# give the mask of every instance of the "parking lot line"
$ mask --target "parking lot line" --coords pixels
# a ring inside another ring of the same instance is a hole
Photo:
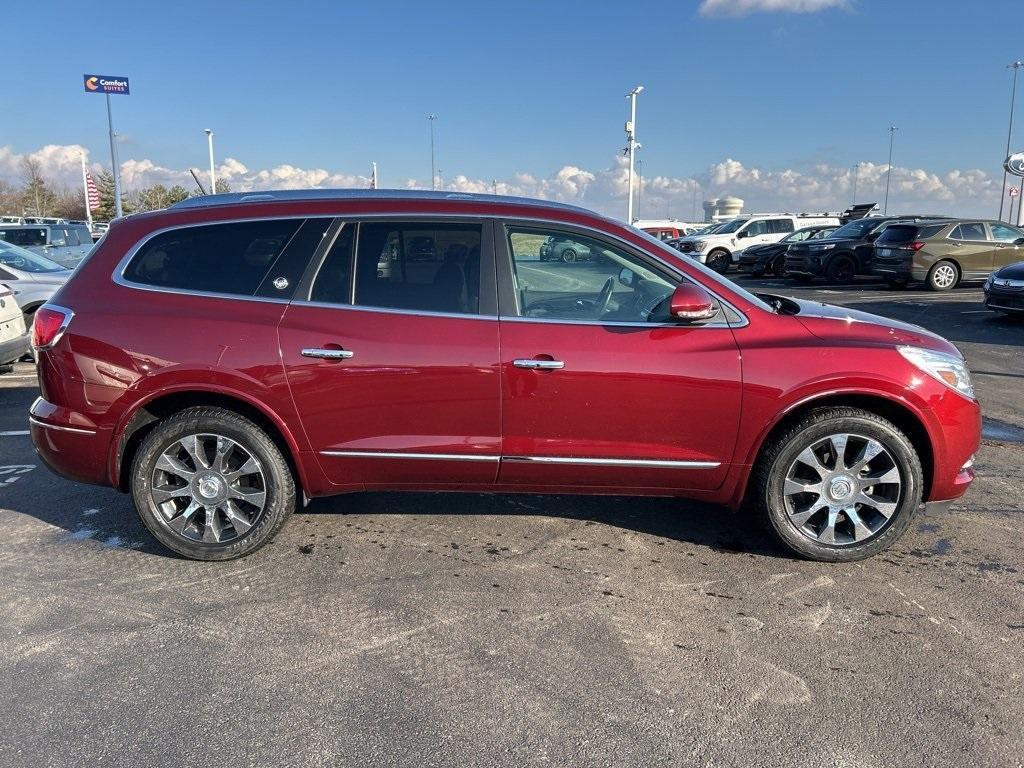
[[[29,430],[14,430],[12,431],[0,431],[0,437],[11,436],[25,436],[30,434]]]

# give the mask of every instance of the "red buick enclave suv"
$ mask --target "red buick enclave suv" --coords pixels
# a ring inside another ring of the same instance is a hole
[[[167,547],[190,558],[220,560],[249,554],[275,535],[299,499],[354,491],[408,490],[672,495],[758,509],[784,544],[802,556],[829,561],[855,560],[879,552],[899,537],[922,502],[947,503],[966,492],[980,435],[980,412],[963,358],[953,345],[923,329],[851,310],[768,295],[753,295],[643,233],[577,207],[525,199],[440,193],[312,190],[200,197],[117,222],[64,288],[34,318],[41,396],[31,407],[31,433],[42,460],[59,475],[129,491],[146,526]],[[587,254],[570,262],[541,261],[540,247],[551,238],[569,237]]]

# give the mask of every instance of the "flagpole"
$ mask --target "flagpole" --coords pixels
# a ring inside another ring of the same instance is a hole
[[[92,232],[93,223],[89,195],[87,175],[85,158],[84,153],[80,153],[81,161],[83,187],[83,191],[85,202],[85,207],[89,229]]]

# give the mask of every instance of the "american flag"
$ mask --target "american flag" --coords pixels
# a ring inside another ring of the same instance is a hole
[[[86,168],[85,174],[88,204],[90,211],[95,211],[99,209],[100,205],[100,195],[97,187],[90,172]]]

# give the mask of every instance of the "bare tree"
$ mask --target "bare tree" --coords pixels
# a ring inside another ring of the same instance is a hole
[[[42,174],[40,162],[30,156],[24,156],[21,161],[22,169],[22,176],[24,184],[22,190],[22,201],[24,209],[31,209],[36,216],[46,216],[54,204],[56,198]]]

